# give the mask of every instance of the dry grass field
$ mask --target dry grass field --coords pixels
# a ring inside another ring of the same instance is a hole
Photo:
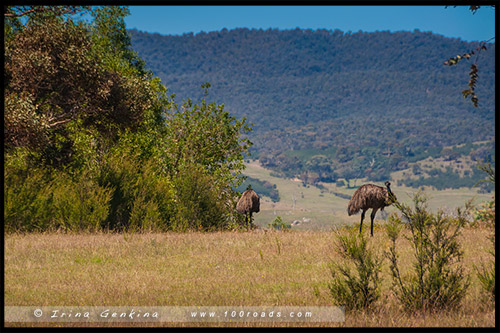
[[[345,227],[335,231],[268,231],[197,233],[119,234],[5,234],[5,306],[238,306],[329,306],[333,305],[328,286],[331,280],[330,265],[340,259],[335,246],[337,234],[346,232]],[[494,304],[485,300],[473,266],[492,260],[488,252],[492,246],[488,238],[492,229],[477,226],[464,228],[460,241],[464,251],[463,266],[471,278],[471,285],[461,309],[454,312],[429,314],[407,314],[403,312],[391,290],[392,283],[388,260],[384,261],[381,274],[382,282],[381,297],[370,312],[346,312],[345,321],[332,325],[344,327],[369,326],[393,326],[404,327],[445,326],[490,327],[495,325]],[[5,323],[9,326],[134,326],[330,326],[333,323],[246,323],[242,324],[220,323],[135,324],[29,323]],[[389,247],[389,241],[383,226],[377,225],[368,245],[380,256]],[[401,263],[404,269],[411,269],[412,256],[410,244],[402,239],[400,243]]]
[[[282,201],[273,204],[267,197],[261,197],[261,212],[254,215],[256,225],[266,227],[279,215],[286,224],[298,219],[301,223],[285,231],[267,230],[203,233],[199,232],[177,233],[100,233],[86,234],[42,233],[5,235],[5,306],[305,306],[334,306],[329,287],[332,280],[330,264],[341,261],[336,245],[338,235],[346,233],[350,226],[358,229],[360,215],[347,216],[346,209],[348,200],[331,194],[335,192],[350,196],[355,190],[324,183],[326,190],[273,176],[256,162],[250,162],[245,171],[247,175],[276,184]],[[8,326],[290,326],[391,327],[495,327],[495,304],[486,299],[474,267],[491,262],[491,229],[480,225],[466,227],[459,238],[464,254],[462,264],[471,282],[461,309],[451,312],[405,314],[391,289],[392,279],[388,258],[384,259],[381,274],[381,297],[369,311],[352,312],[347,310],[344,322],[294,323],[289,322],[239,323],[165,323],[4,323]],[[426,190],[425,194],[429,196],[429,210],[435,211],[440,208],[452,210],[463,205],[472,198],[476,204],[491,200],[491,194],[482,194],[466,189],[439,191]],[[382,257],[390,245],[382,215],[378,212],[373,238],[369,238],[369,248]],[[402,273],[411,271],[414,259],[411,244],[401,236],[398,245]],[[401,202],[410,203],[416,189],[393,186],[393,190]],[[363,231],[368,235],[370,218],[366,218]],[[395,207],[386,207],[387,213],[395,212]]]

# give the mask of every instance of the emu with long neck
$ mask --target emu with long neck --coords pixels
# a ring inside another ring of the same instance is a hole
[[[360,226],[360,234],[362,231],[362,224],[367,210],[371,208],[372,209],[371,216],[371,236],[373,236],[373,223],[376,213],[380,208],[381,212],[387,206],[391,205],[396,199],[396,197],[390,188],[390,181],[385,181],[386,188],[371,184],[366,184],[357,189],[349,202],[347,211],[349,216],[357,213],[362,210]]]

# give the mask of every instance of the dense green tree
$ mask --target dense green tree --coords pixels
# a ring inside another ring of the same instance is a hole
[[[126,63],[121,69],[112,67],[112,62],[124,62],[121,53],[104,52],[100,45],[93,42],[93,34],[83,22],[65,21],[61,16],[48,16],[43,19],[29,20],[25,27],[6,46],[5,76],[6,80],[5,144],[7,151],[14,147],[22,146],[32,149],[38,148],[45,162],[51,164],[68,164],[72,158],[76,132],[85,131],[89,132],[96,131],[105,139],[116,141],[116,131],[128,128],[136,128],[144,120],[146,112],[150,109],[154,95],[149,81],[128,70]],[[105,54],[108,63],[102,62]]]
[[[160,80],[147,70],[142,60],[133,50],[124,22],[129,9],[119,6],[87,7],[63,6],[24,6],[5,8],[6,31],[4,84],[5,88],[4,143],[5,177],[4,202],[7,229],[23,231],[60,229],[83,230],[174,230],[197,229],[208,230],[233,228],[241,221],[234,209],[237,192],[232,189],[241,183],[242,160],[251,143],[241,136],[251,130],[245,119],[239,120],[229,114],[222,105],[207,102],[209,83],[203,86],[204,99],[194,105],[189,99],[179,108]],[[84,12],[91,15],[90,23],[74,16]]]

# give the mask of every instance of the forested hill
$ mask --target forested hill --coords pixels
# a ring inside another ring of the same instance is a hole
[[[474,108],[471,102],[462,97],[461,92],[467,88],[470,67],[476,56],[455,66],[445,66],[443,61],[478,47],[478,43],[470,43],[426,32],[392,32],[356,33],[326,30],[273,30],[239,29],[216,32],[168,36],[129,30],[133,47],[151,70],[158,76],[180,102],[183,98],[201,96],[200,84],[210,81],[209,99],[224,104],[229,111],[238,118],[245,117],[255,125],[249,139],[254,142],[252,153],[270,167],[286,174],[296,174],[315,167],[325,180],[333,181],[346,170],[356,170],[357,174],[377,179],[386,177],[388,173],[406,167],[420,157],[429,157],[429,149],[479,141],[494,140],[494,106],[495,44],[487,44],[487,50],[478,54],[479,77],[476,90],[479,100],[479,108]],[[298,152],[312,152],[322,156],[323,173],[310,158]]]

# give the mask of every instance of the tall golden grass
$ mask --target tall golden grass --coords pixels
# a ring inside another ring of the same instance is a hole
[[[199,233],[99,234],[5,234],[5,306],[214,306],[263,306],[329,306],[333,304],[328,286],[331,280],[330,264],[341,259],[335,245],[338,232],[343,233],[345,229],[334,231],[293,231],[289,232],[269,231]],[[466,327],[495,327],[495,304],[485,299],[473,266],[492,260],[488,250],[492,245],[488,238],[492,230],[487,228],[467,226],[463,231],[460,240],[464,253],[462,265],[471,277],[471,285],[461,308],[455,311],[426,314],[408,314],[403,312],[391,290],[392,280],[388,260],[383,261],[382,274],[381,299],[368,311],[346,312],[346,320],[332,326],[351,327],[375,326],[394,327],[439,327],[443,326]],[[244,324],[216,323],[160,323],[164,326],[328,326],[332,323],[248,323]],[[381,256],[390,243],[383,226],[376,225],[369,245]],[[399,249],[401,266],[407,271],[411,270],[412,255],[410,244],[400,237]],[[46,323],[42,326],[150,326],[159,324],[120,324]],[[5,323],[11,326],[38,326],[41,324],[19,323]]]

